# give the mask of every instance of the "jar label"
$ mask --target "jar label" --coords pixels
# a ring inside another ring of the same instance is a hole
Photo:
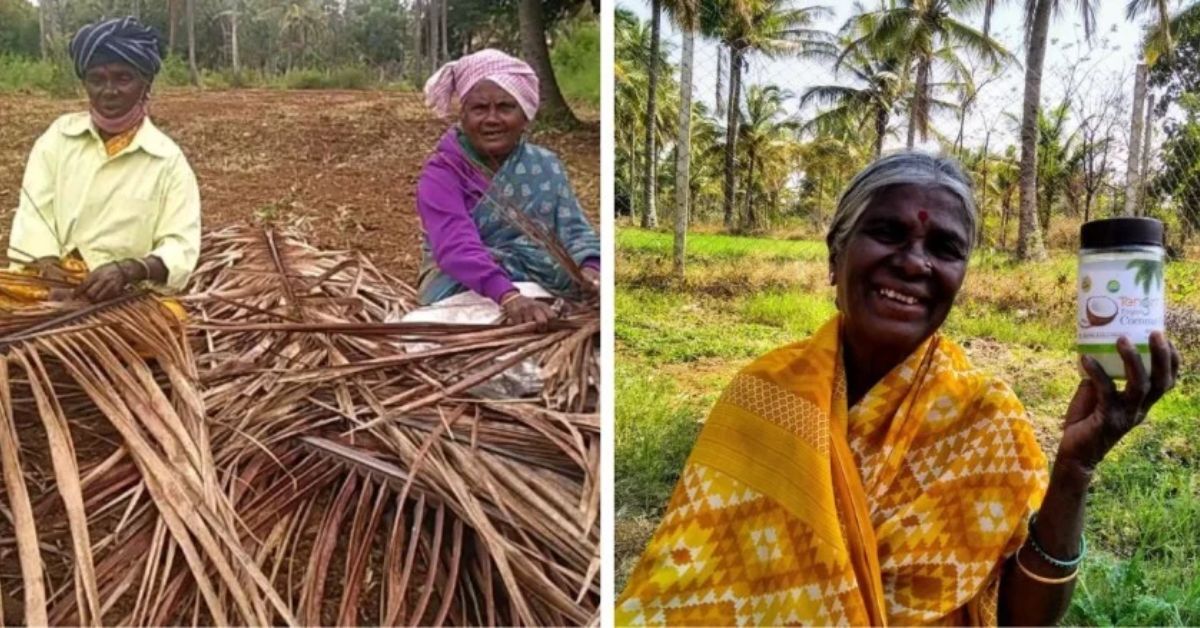
[[[1081,260],[1079,271],[1077,338],[1080,353],[1114,353],[1116,340],[1124,334],[1144,352],[1151,332],[1164,329],[1163,259],[1155,256],[1131,256],[1116,260]]]

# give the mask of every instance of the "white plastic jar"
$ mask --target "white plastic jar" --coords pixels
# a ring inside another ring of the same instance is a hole
[[[1124,364],[1116,350],[1116,342],[1122,334],[1135,344],[1148,373],[1150,368],[1149,337],[1153,331],[1163,331],[1165,306],[1163,226],[1160,221],[1147,218],[1123,217],[1088,222],[1081,226],[1078,274],[1078,318],[1077,346],[1079,353],[1097,359],[1110,377],[1124,379],[1125,373]]]

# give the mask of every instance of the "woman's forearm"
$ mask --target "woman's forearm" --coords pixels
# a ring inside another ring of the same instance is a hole
[[[1093,472],[1081,465],[1059,458],[1052,469],[1049,486],[1036,520],[1036,541],[1050,556],[1064,561],[1080,555],[1087,492]],[[1001,581],[999,618],[1001,623],[1012,625],[1044,625],[1057,623],[1066,612],[1075,586],[1075,580],[1060,584],[1048,584],[1039,582],[1025,574],[1017,564],[1015,555],[1005,566]],[[1057,579],[1070,575],[1077,567],[1066,569],[1058,567],[1046,560],[1036,551],[1031,537],[1018,552],[1021,565],[1038,576],[1049,579]]]

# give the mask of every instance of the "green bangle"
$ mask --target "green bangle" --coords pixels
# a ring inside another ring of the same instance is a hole
[[[1036,534],[1036,518],[1038,513],[1035,511],[1031,516],[1028,525],[1028,536],[1031,544],[1036,553],[1053,566],[1063,569],[1070,569],[1078,566],[1086,555],[1087,549],[1086,540],[1086,536],[1081,533],[1080,542],[1080,551],[1079,555],[1071,559],[1065,560],[1058,559],[1052,556],[1042,548],[1037,539]]]

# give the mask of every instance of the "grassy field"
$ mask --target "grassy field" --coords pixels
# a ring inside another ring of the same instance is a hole
[[[616,361],[616,532],[618,591],[654,528],[707,411],[727,381],[743,365],[771,348],[806,337],[834,313],[823,242],[700,234],[689,237],[689,266],[683,283],[670,278],[671,235],[623,227],[617,231]],[[1200,378],[1190,375],[1154,409],[1148,424],[1126,439],[1102,466],[1089,499],[1088,534],[1091,551],[1067,621],[1080,624],[1200,624],[1200,477],[1196,419],[1200,414]],[[973,258],[965,286],[944,331],[965,347],[974,362],[1008,380],[1030,411],[1047,454],[1055,452],[1061,416],[1078,382],[1074,352],[1074,256],[1062,251],[1045,263],[1016,265],[1003,254],[980,252]],[[1167,273],[1170,308],[1200,311],[1200,262],[1170,264]],[[1200,346],[1186,346],[1185,371],[1200,355]],[[1196,338],[1196,329],[1184,329],[1177,338]]]

